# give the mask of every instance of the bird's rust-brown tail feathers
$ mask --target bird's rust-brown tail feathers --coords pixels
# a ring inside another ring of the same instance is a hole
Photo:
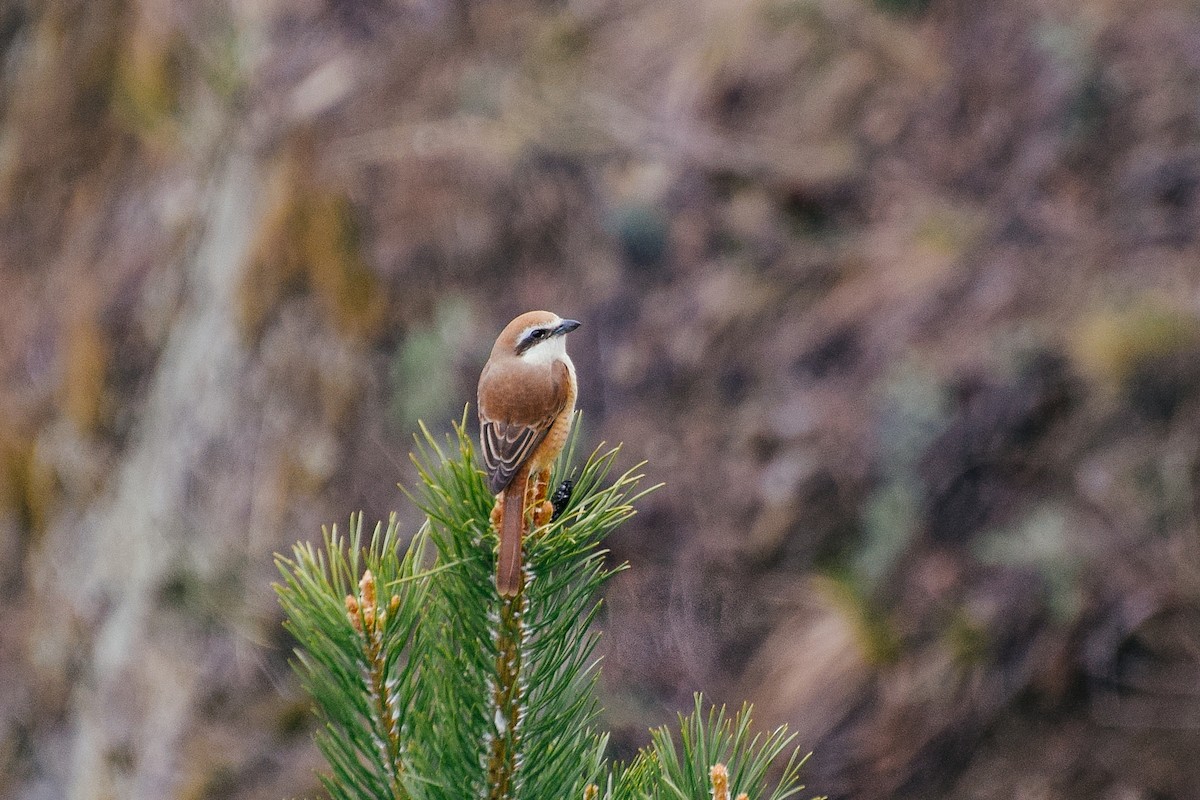
[[[529,475],[529,470],[527,466],[519,470],[517,474],[503,492],[502,518],[499,528],[499,551],[497,559],[496,585],[500,595],[510,597],[516,595],[520,587],[522,562],[522,543],[525,531],[525,506]]]

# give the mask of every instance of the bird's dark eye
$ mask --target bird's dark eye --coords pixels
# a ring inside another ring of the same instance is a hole
[[[520,341],[517,348],[518,354],[523,353],[535,344],[545,339],[552,334],[553,329],[549,328],[535,328],[526,333]]]

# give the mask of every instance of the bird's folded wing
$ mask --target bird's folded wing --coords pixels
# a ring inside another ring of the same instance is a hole
[[[532,425],[527,425],[516,423],[482,422],[482,455],[491,490],[496,493],[507,487],[517,472],[533,453],[545,437],[554,421],[553,416]]]
[[[496,493],[505,488],[543,440],[566,405],[569,394],[569,375],[566,366],[560,362],[555,364],[541,383],[535,378],[522,381],[516,386],[502,387],[485,380],[481,385],[479,409],[480,413],[482,457],[491,490]],[[508,403],[500,402],[493,392],[506,396]],[[502,408],[509,413],[500,413]]]

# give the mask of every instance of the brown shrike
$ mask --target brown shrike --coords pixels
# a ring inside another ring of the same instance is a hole
[[[500,595],[515,596],[521,584],[522,541],[525,530],[526,509],[531,507],[534,527],[548,523],[553,508],[546,498],[550,469],[565,444],[571,426],[577,393],[574,367],[565,349],[565,335],[581,324],[546,311],[531,311],[517,317],[502,330],[481,373],[478,389],[478,406],[482,457],[490,488],[498,495],[491,519],[499,534],[496,583]]]

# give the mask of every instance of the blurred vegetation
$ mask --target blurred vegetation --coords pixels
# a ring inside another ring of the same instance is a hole
[[[446,368],[454,363],[467,335],[471,330],[469,309],[460,298],[452,297],[444,300],[437,308],[433,328],[410,331],[397,351],[388,370],[390,398],[388,406],[389,421],[400,431],[417,430],[421,420],[444,418],[457,402],[452,372]]]
[[[305,175],[303,152],[285,154],[269,179],[267,208],[257,229],[252,263],[242,278],[239,301],[241,322],[249,336],[259,334],[271,314],[288,294],[311,295],[318,299],[322,316],[339,332],[353,339],[368,339],[379,334],[388,300],[386,292],[362,260],[360,234],[352,205],[345,197],[337,196],[319,186],[313,186]]]

